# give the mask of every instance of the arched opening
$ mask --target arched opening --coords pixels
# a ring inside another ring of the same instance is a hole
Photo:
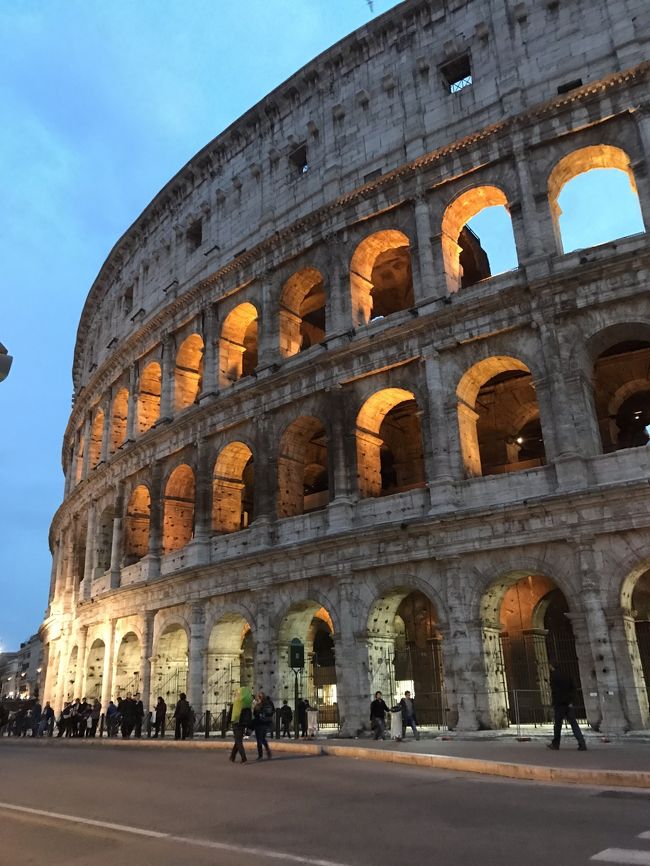
[[[491,694],[501,696],[503,725],[517,722],[535,724],[551,722],[553,717],[549,678],[551,662],[570,677],[576,689],[574,704],[578,718],[586,719],[575,641],[570,619],[568,603],[563,593],[551,579],[543,575],[515,574],[502,579],[488,590],[483,598],[482,615],[488,687]]]
[[[413,394],[400,388],[387,388],[376,393],[366,400],[358,415],[356,424],[357,466],[359,493],[362,498],[389,495],[425,486],[423,450],[419,408]]]
[[[101,458],[104,427],[104,412],[100,408],[96,413],[92,423],[89,448],[89,463],[90,469],[94,469],[99,463]]]
[[[194,404],[196,401],[201,389],[203,370],[203,358],[204,344],[202,338],[197,334],[192,334],[184,340],[177,351],[174,377],[175,411],[180,411]]]
[[[188,638],[185,630],[181,625],[174,623],[164,628],[158,640],[154,660],[154,671],[152,677],[152,697],[162,696],[170,708],[177,700],[181,692],[187,692],[188,654]]]
[[[116,393],[113,403],[110,437],[110,450],[112,454],[123,444],[126,438],[127,429],[128,403],[129,393],[126,388],[122,388]]]
[[[102,684],[104,669],[105,649],[105,643],[100,639],[96,639],[92,644],[88,652],[85,682],[85,697],[90,700],[96,699],[101,700],[102,692]]]
[[[350,284],[352,299],[352,308],[355,326],[413,307],[414,301],[410,246],[409,238],[398,230],[384,230],[373,234],[366,238],[357,246],[350,263]]]
[[[140,691],[140,642],[136,634],[129,631],[122,639],[116,657],[113,691],[114,698],[124,697],[129,693],[133,695]]]
[[[98,522],[95,541],[95,576],[100,577],[110,569],[115,514],[113,506],[108,506],[102,512]]]
[[[287,699],[293,709],[294,687],[294,675],[290,666],[289,647],[292,640],[297,637],[304,645],[305,667],[299,677],[299,687],[300,697],[306,699],[312,709],[318,709],[320,727],[336,726],[338,722],[337,686],[334,639],[334,628],[331,616],[325,608],[316,602],[308,600],[293,604],[283,619],[279,629],[278,640],[279,664],[279,687],[278,696],[281,700]]]
[[[368,646],[370,694],[381,691],[385,702],[391,707],[397,704],[407,689],[415,699],[419,725],[439,726],[447,725],[444,694],[444,673],[442,643],[436,606],[421,592],[404,589],[395,589],[380,597],[373,605],[368,621]]]
[[[232,384],[241,378],[253,374],[258,362],[258,312],[254,305],[248,302],[244,302],[231,311],[223,323],[219,350],[220,386],[225,387]]]
[[[647,445],[650,441],[650,341],[630,339],[616,344],[600,354],[595,363],[593,375],[595,405],[603,449],[604,453]]]
[[[83,697],[80,695],[75,695],[75,689],[78,667],[82,663],[79,659],[78,654],[78,647],[75,646],[70,655],[65,680],[64,701],[68,702],[72,701],[76,697]]]
[[[549,176],[548,187],[549,201],[559,247],[565,253],[645,231],[634,175],[628,155],[622,149],[609,145],[595,145],[573,151],[558,162]]]
[[[288,426],[281,439],[278,455],[278,517],[282,518],[310,512],[326,507],[329,501],[328,447],[325,428],[319,419],[311,416],[305,416],[297,419]]]
[[[140,377],[140,386],[138,394],[137,411],[137,431],[141,434],[152,428],[159,419],[160,415],[161,389],[161,368],[157,362],[151,362],[143,370]]]
[[[534,468],[545,464],[546,460],[536,392],[531,373],[524,363],[512,357],[494,356],[478,363],[465,373],[457,389],[459,430],[464,467],[468,476],[483,476]]]
[[[183,548],[192,539],[194,527],[195,485],[194,473],[190,466],[182,464],[171,473],[165,487],[163,509],[163,554]]]
[[[636,643],[636,656],[642,677],[643,685],[645,689],[648,703],[650,700],[650,569],[639,577],[633,589],[631,599],[632,615],[634,619],[634,639]]]
[[[233,702],[238,689],[242,686],[254,687],[253,676],[254,648],[252,632],[249,623],[239,613],[227,613],[212,628],[208,642],[205,699],[205,708],[209,709],[214,717],[218,718]]]
[[[138,561],[148,553],[149,545],[150,518],[151,508],[151,498],[148,488],[144,485],[139,485],[132,491],[127,505],[124,529],[124,564],[128,566]]]
[[[452,293],[499,273],[518,268],[518,263],[507,198],[499,188],[487,185],[467,190],[451,203],[443,216],[441,237],[443,256],[448,292]]]
[[[253,520],[254,494],[254,462],[251,450],[243,442],[231,442],[220,451],[214,466],[213,477],[212,528],[214,533],[224,533],[235,532],[248,527]]]
[[[305,268],[289,278],[283,288],[280,303],[280,352],[283,357],[289,357],[307,349],[323,341],[325,337],[325,314],[326,300],[322,274],[315,268]]]

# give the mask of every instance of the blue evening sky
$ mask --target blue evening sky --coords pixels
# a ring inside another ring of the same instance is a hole
[[[0,479],[2,492],[0,518],[0,649],[13,649],[37,629],[47,603],[50,569],[48,526],[62,496],[61,441],[70,408],[72,355],[78,320],[87,292],[111,247],[162,186],[210,139],[306,62],[373,16],[365,0],[253,0],[243,3],[167,0],[92,2],[85,0],[23,0],[4,4],[0,16],[0,170],[3,205],[0,211],[0,252],[2,263],[0,339],[15,357],[11,375],[0,386]],[[514,266],[506,243],[490,237],[495,223],[480,214],[472,224],[484,241],[496,272]],[[607,234],[618,211],[611,206],[598,209],[590,198],[583,219],[591,228]],[[393,0],[374,0],[374,16],[394,6]],[[639,229],[635,226],[617,231],[622,235]]]

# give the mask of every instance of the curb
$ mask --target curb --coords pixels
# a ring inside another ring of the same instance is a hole
[[[563,768],[441,755],[374,749],[352,746],[340,746],[316,743],[285,743],[273,741],[273,752],[310,756],[330,756],[375,762],[398,764],[507,778],[518,780],[600,787],[616,787],[650,789],[650,771],[639,771]],[[196,739],[183,741],[142,739],[137,740],[105,739],[75,740],[75,747],[152,748],[189,749],[231,751],[233,741]],[[37,739],[37,743],[44,747],[50,739]],[[7,738],[7,742],[19,738]]]

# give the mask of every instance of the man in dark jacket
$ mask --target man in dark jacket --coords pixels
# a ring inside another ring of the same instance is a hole
[[[417,727],[417,722],[415,710],[415,703],[411,695],[410,691],[406,690],[400,702],[392,711],[400,711],[402,716],[402,739],[406,738],[405,737],[407,725],[411,728],[417,741],[421,738]]]
[[[187,700],[185,693],[180,693],[179,698],[174,712],[175,726],[175,739],[178,740],[180,739],[185,740],[188,734],[190,715],[190,706]]]
[[[280,718],[282,729],[281,737],[291,737],[291,724],[293,720],[293,712],[286,699],[284,699],[282,707],[280,709]]]
[[[385,716],[389,709],[383,699],[381,691],[377,691],[374,698],[370,706],[370,716],[371,726],[375,733],[374,740],[384,739],[385,721]]]
[[[575,710],[573,703],[575,689],[573,682],[567,674],[557,668],[554,663],[550,663],[550,683],[552,699],[554,710],[554,734],[552,742],[547,745],[549,749],[556,750],[560,749],[560,743],[562,724],[566,718],[578,743],[578,750],[585,751],[587,749],[584,737],[577,722]]]
[[[257,760],[263,760],[263,751],[264,749],[269,760],[272,756],[267,740],[267,735],[270,729],[275,712],[273,703],[269,697],[261,690],[257,696],[257,700],[253,709],[253,726],[256,736],[258,756]]]
[[[135,715],[134,734],[136,738],[141,738],[142,728],[144,717],[144,706],[139,693],[135,694]]]
[[[159,734],[162,739],[165,734],[165,725],[167,709],[167,706],[163,698],[159,695],[155,708],[155,729],[154,738],[158,738]]]

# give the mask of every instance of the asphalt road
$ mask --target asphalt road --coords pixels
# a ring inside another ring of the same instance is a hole
[[[259,866],[367,866],[401,864],[424,866],[510,866],[576,866],[608,849],[635,850],[635,859],[602,861],[650,864],[650,839],[637,838],[650,830],[650,792],[616,791],[516,782],[331,757],[277,757],[269,761],[231,764],[224,752],[138,748],[86,747],[76,742],[13,740],[0,740],[0,866],[92,866],[238,866],[254,862]]]

